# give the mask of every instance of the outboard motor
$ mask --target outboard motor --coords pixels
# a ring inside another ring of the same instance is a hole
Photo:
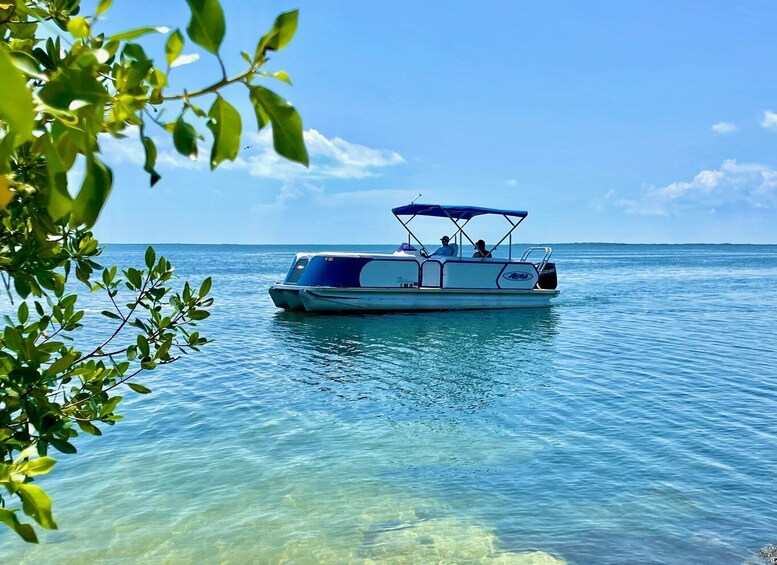
[[[555,263],[548,262],[544,266],[542,270],[539,274],[539,279],[535,288],[546,290],[555,290],[557,287],[557,275]]]

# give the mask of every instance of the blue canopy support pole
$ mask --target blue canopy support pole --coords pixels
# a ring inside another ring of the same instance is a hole
[[[502,239],[495,245],[493,247],[491,250],[492,253],[506,238],[510,237],[510,245],[511,243],[511,234],[517,227],[526,217],[522,218],[515,223],[510,220],[508,216],[504,215],[505,219],[510,223],[512,227]]]
[[[464,226],[469,220],[468,218],[461,227],[458,223],[443,207],[442,209],[446,215],[454,224],[458,228],[456,233],[459,233],[466,237],[469,242],[476,248],[477,247],[469,236],[463,229]]]
[[[463,229],[471,219],[467,219],[453,234],[451,237],[455,244],[456,240],[457,235],[458,236],[459,258],[463,257],[462,256],[462,243],[463,245],[462,237]]]
[[[470,220],[471,219],[468,219],[464,221],[464,223],[452,234],[451,238],[455,242],[457,235],[460,236],[460,232],[463,232],[463,229],[467,224]]]
[[[509,244],[508,255],[508,261],[511,261],[512,257],[512,236],[510,232],[509,237],[509,241],[508,246]]]
[[[414,214],[407,222],[403,222],[396,214],[394,214],[396,219],[401,223],[408,233],[408,243],[410,243],[410,237],[416,240],[421,247],[422,254],[429,254],[425,247],[423,243],[415,236],[409,228],[407,224],[416,216]]]

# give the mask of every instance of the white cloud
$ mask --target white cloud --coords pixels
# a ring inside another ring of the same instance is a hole
[[[736,125],[732,123],[728,122],[719,122],[711,126],[711,131],[722,134],[731,133],[738,131],[738,129]]]
[[[124,133],[127,139],[118,139],[108,134],[103,134],[99,136],[99,142],[103,156],[110,162],[127,162],[137,165],[142,165],[145,159],[144,154],[144,150],[138,139],[138,128],[135,126],[129,126]]]
[[[316,197],[323,193],[323,189],[308,182],[291,179],[283,182],[281,188],[274,201],[268,204],[260,204],[253,207],[253,211],[263,213],[279,211],[284,210],[290,202],[307,196],[312,197]]]
[[[504,183],[506,186],[513,187],[517,186],[518,183],[516,179],[506,179]]]
[[[309,169],[288,161],[277,155],[272,146],[272,132],[268,129],[257,133],[251,133],[247,136],[253,143],[250,147],[250,155],[246,157],[248,171],[252,176],[283,179],[291,177],[304,177],[314,179],[332,178],[349,179],[358,179],[376,176],[379,169],[404,163],[402,156],[393,151],[373,148],[349,142],[339,137],[328,138],[315,129],[304,131],[304,138],[310,157],[310,165]]]
[[[742,205],[754,208],[777,208],[777,169],[758,163],[739,163],[734,159],[724,161],[717,170],[702,170],[692,180],[675,182],[662,187],[647,186],[640,197],[635,199],[623,198],[616,198],[616,193],[610,190],[605,198],[628,213],[646,215],[659,215],[666,216],[675,215],[685,210],[712,209],[734,205]]]
[[[267,128],[260,133],[249,132],[244,137],[243,144],[249,145],[234,162],[225,161],[220,167],[236,170],[244,170],[252,176],[285,180],[292,178],[323,179],[327,178],[356,179],[377,176],[381,169],[405,163],[403,157],[396,152],[384,149],[376,149],[350,142],[338,137],[328,138],[315,129],[306,130],[303,134],[310,157],[309,169],[278,156],[273,149],[271,129]],[[102,151],[109,163],[128,162],[141,166],[145,159],[143,147],[139,142],[137,128],[131,127],[125,133],[130,139],[119,140],[104,134],[100,140]],[[158,149],[157,163],[160,169],[171,168],[198,169],[208,169],[209,149],[201,142],[199,146],[199,158],[193,161],[175,152],[170,137],[153,137]]]
[[[763,128],[774,130],[777,131],[777,113],[773,112],[770,110],[765,110],[764,113],[763,119],[760,124]]]
[[[386,204],[390,206],[407,201],[412,195],[413,190],[401,189],[382,189],[329,193],[322,187],[303,179],[296,179],[292,178],[284,181],[278,194],[272,203],[254,206],[253,211],[261,213],[282,211],[290,207],[293,203],[304,199],[309,203],[319,208],[337,208],[350,205],[371,205]]]
[[[145,151],[139,140],[138,127],[130,126],[124,131],[125,139],[118,139],[106,134],[102,134],[99,139],[102,154],[110,164],[126,162],[136,165],[142,165],[145,161]],[[151,136],[157,148],[157,165],[158,169],[173,168],[196,169],[206,169],[208,165],[207,161],[209,153],[203,142],[198,142],[198,158],[194,160],[181,155],[174,150],[171,136],[161,137]]]

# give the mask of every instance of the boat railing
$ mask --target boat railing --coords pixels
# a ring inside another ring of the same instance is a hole
[[[532,253],[538,251],[543,251],[544,253],[543,258],[537,266],[538,272],[542,272],[545,266],[549,261],[552,254],[552,248],[548,247],[537,246],[535,247],[530,247],[526,249],[521,257],[520,262],[526,262]]]

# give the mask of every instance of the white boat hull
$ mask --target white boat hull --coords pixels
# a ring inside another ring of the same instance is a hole
[[[270,289],[270,294],[276,306],[288,309],[312,312],[341,311],[408,311],[441,310],[504,309],[544,307],[550,306],[550,300],[558,296],[559,290],[452,289],[430,288],[407,288],[387,289],[367,288],[303,287],[291,284],[275,284]]]

